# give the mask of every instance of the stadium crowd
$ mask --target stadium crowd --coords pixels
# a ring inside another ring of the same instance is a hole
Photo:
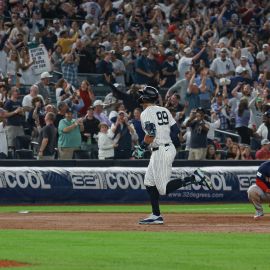
[[[144,136],[140,121],[141,106],[137,102],[138,91],[148,84],[160,90],[159,104],[168,108],[172,113],[180,129],[177,157],[193,160],[208,159],[216,160],[221,159],[245,160],[270,159],[270,2],[266,0],[227,1],[209,0],[154,0],[144,1],[117,0],[78,1],[54,0],[0,0],[0,116],[2,120],[0,127],[0,158],[25,158],[29,153],[38,159],[69,159],[73,158],[126,159],[132,158],[133,146],[142,141]],[[104,80],[98,84],[107,87],[111,91],[102,97],[97,95],[90,81],[80,79],[80,74],[100,74]],[[40,48],[43,54],[34,58],[34,48]]]

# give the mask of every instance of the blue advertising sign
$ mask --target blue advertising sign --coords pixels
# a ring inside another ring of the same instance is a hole
[[[107,203],[131,203],[148,201],[148,195],[143,184],[143,180],[146,168],[133,168],[121,167],[99,168],[76,167],[72,168],[40,167],[0,167],[0,203]],[[194,185],[182,188],[168,195],[162,197],[162,201],[177,202],[242,202],[247,201],[247,190],[255,181],[257,166],[251,167],[207,167],[201,168],[209,175],[214,189],[210,191],[205,187]],[[184,177],[193,173],[194,168],[173,168],[172,179]]]

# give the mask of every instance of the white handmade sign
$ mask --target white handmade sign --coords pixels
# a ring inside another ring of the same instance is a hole
[[[48,52],[46,48],[42,45],[34,48],[29,48],[29,51],[31,59],[34,62],[33,67],[32,67],[35,74],[40,74],[43,72],[47,71],[51,71],[51,64],[49,58]]]

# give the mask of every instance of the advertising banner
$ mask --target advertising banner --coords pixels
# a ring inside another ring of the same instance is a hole
[[[146,168],[117,167],[103,168],[76,167],[72,168],[40,167],[0,167],[0,203],[91,203],[132,203],[148,201],[148,196],[143,183],[144,176]],[[250,167],[206,167],[202,168],[211,179],[213,190],[209,191],[206,187],[199,186],[194,184],[190,186],[182,188],[166,196],[162,197],[162,201],[179,202],[243,202],[247,201],[247,190],[255,181],[257,166]],[[195,168],[173,168],[171,179],[182,178],[193,173]]]

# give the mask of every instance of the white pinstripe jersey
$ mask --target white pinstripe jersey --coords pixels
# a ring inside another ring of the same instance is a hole
[[[152,105],[150,106],[149,106],[142,112],[141,117],[141,121],[143,130],[147,133],[145,129],[146,124],[149,122],[155,125],[156,131],[156,135],[151,147],[155,147],[172,142],[170,135],[170,127],[174,125],[176,122],[171,114],[168,109],[160,106]]]

